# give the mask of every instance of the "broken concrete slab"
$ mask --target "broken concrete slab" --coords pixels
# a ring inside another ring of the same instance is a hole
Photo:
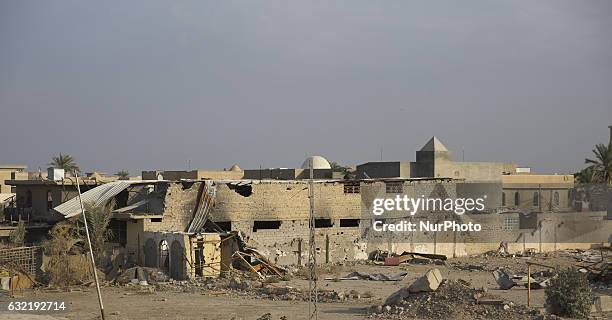
[[[516,284],[505,271],[501,269],[498,269],[493,272],[493,275],[501,290],[508,290],[515,286]]]
[[[386,299],[384,304],[387,305],[397,305],[401,304],[404,299],[410,294],[408,288],[401,288],[401,289],[392,294]]]
[[[612,296],[596,296],[594,299],[593,305],[591,311],[592,312],[612,312]]]
[[[437,290],[443,280],[441,273],[438,268],[434,268],[427,271],[423,276],[419,278],[408,287],[408,291],[412,293],[423,292],[429,292]]]

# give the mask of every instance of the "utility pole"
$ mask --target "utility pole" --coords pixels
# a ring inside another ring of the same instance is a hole
[[[309,257],[308,262],[309,266],[309,309],[308,307],[309,314],[308,319],[318,319],[318,315],[317,304],[318,300],[317,283],[316,256],[315,233],[314,197],[315,196],[314,189],[314,177],[313,160],[311,157],[309,167],[309,174],[310,178],[309,185],[309,198],[310,202],[309,219]]]
[[[97,292],[100,310],[102,320],[105,320],[105,315],[104,310],[100,288],[99,283],[93,252],[91,242],[84,206],[82,201],[81,194],[80,186],[78,178],[78,173],[75,171],[76,184],[81,211],[85,227],[86,234],[89,251],[90,255],[92,270],[94,276]]]

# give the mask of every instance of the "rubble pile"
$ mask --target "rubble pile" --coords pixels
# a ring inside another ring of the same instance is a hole
[[[150,268],[137,266],[125,270],[115,278],[115,282],[121,285],[132,284],[138,284],[143,285],[154,284],[158,282],[165,282],[169,280],[169,277],[163,272],[155,268]]]
[[[595,250],[580,250],[576,249],[570,250],[565,250],[565,253],[574,257],[577,261],[576,266],[580,272],[587,273],[590,281],[602,287],[609,288],[608,284],[612,283],[612,265],[605,255],[605,251],[609,251],[609,247],[604,250],[599,251]]]
[[[512,303],[490,296],[483,290],[471,288],[467,282],[459,280],[455,281],[444,280],[436,290],[424,292],[413,293],[409,292],[400,299],[396,300],[394,304],[379,305],[372,308],[370,318],[389,319],[409,319],[413,318],[424,319],[502,319],[508,320],[513,319],[529,319],[538,317],[538,312],[522,306],[516,306]]]
[[[217,295],[240,296],[277,301],[308,301],[308,292],[290,286],[266,282],[273,278],[260,279],[249,272],[234,272],[230,277],[206,278],[198,277],[194,279],[178,281],[171,279],[165,279],[161,281],[156,269],[136,267],[127,270],[119,277],[117,283],[126,287],[134,287],[147,288],[154,291],[159,291],[187,293],[206,295]],[[320,289],[318,293],[318,302],[339,302],[371,298],[366,294],[361,294],[355,290],[346,291],[340,291]]]
[[[425,319],[489,319],[493,318],[508,319],[526,319],[537,316],[537,312],[528,309],[524,307],[517,307],[512,303],[487,294],[486,289],[474,289],[469,282],[462,280],[445,280],[438,269],[434,268],[427,271],[424,275],[417,279],[410,285],[399,290],[388,297],[383,305],[378,305],[371,308],[370,318],[399,319],[410,319],[414,318]]]

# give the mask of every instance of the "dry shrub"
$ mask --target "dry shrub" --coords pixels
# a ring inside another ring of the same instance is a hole
[[[49,257],[45,267],[50,285],[65,287],[77,284],[82,282],[89,278],[91,273],[88,259],[81,255],[71,255],[69,253],[80,240],[73,223],[67,221],[56,224],[49,232],[50,238],[44,244],[45,254]]]
[[[81,284],[91,280],[92,279],[91,266],[88,257],[85,255],[71,255],[66,257],[56,256],[50,256],[46,268],[48,275],[49,284],[58,287],[67,287],[73,285]]]
[[[80,219],[72,222],[66,221],[56,224],[49,233],[50,239],[44,245],[46,255],[48,256],[48,261],[46,267],[50,284],[63,287],[82,283],[92,279],[91,264],[89,254],[82,254],[83,250],[76,245],[80,242],[85,243],[85,231],[82,219]],[[108,228],[112,214],[112,210],[115,202],[111,202],[106,205],[96,206],[90,203],[84,204],[93,252],[98,266],[103,266],[107,264],[107,258],[104,246],[107,241],[111,239],[112,233]],[[71,254],[76,251],[80,254]]]
[[[19,220],[17,227],[17,228],[10,232],[9,237],[9,242],[10,242],[12,246],[18,247],[23,246],[25,238],[26,231],[25,224],[23,220]]]

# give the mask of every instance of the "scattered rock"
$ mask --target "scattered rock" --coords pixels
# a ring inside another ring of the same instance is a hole
[[[271,313],[267,313],[263,315],[256,319],[259,320],[272,320],[272,316]]]

